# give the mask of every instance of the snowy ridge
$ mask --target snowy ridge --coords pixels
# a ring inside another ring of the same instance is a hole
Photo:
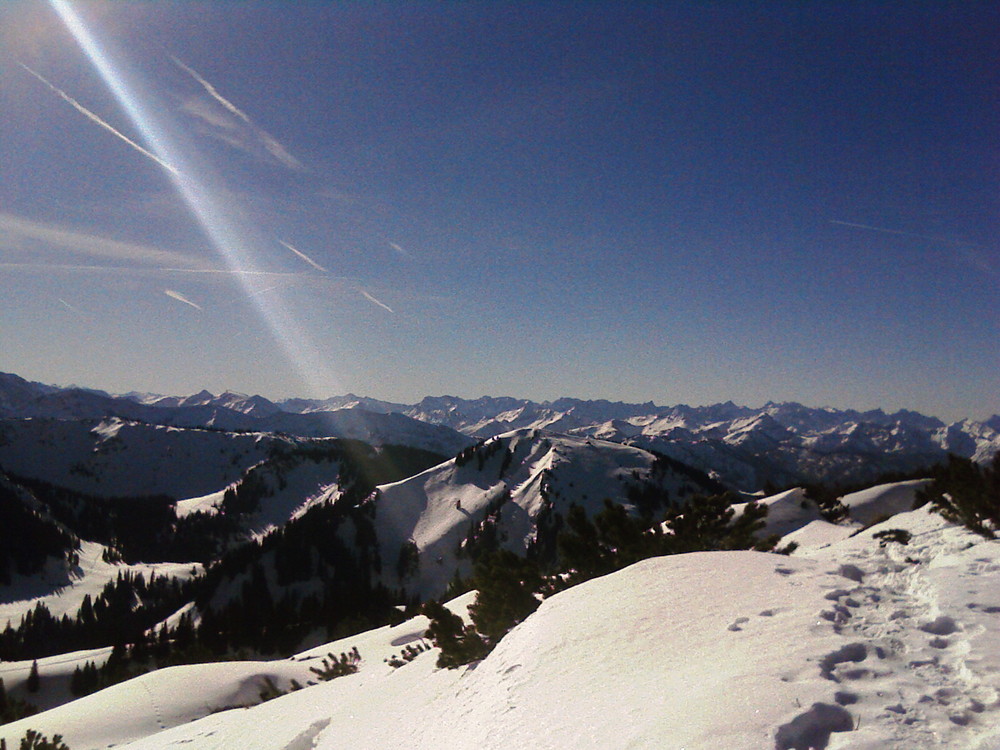
[[[923,509],[904,513],[848,539],[789,557],[750,552],[695,553],[649,560],[551,597],[474,669],[436,670],[434,648],[394,671],[381,661],[389,651],[419,640],[427,621],[419,618],[320,647],[283,662],[220,664],[162,670],[0,729],[0,736],[14,740],[29,727],[63,735],[74,750],[116,745],[145,750],[179,747],[283,750],[351,748],[649,748],[760,749],[989,748],[1000,742],[1000,655],[994,647],[1000,637],[1000,543],[986,541]],[[360,673],[310,687],[246,710],[224,711],[187,724],[212,705],[251,696],[265,674],[276,680],[299,679],[318,656],[357,646],[364,658]],[[890,527],[909,530],[911,543],[881,545],[874,535]]]
[[[274,447],[292,445],[292,439],[256,433],[236,434],[210,430],[186,429],[145,424],[116,418],[74,421],[36,418],[0,420],[0,465],[13,474],[39,479],[83,492],[106,497],[162,494],[177,498],[194,497],[218,490],[240,478],[247,469],[267,457]]]
[[[552,518],[565,515],[572,503],[580,505],[591,515],[600,511],[606,498],[633,508],[627,490],[647,485],[656,487],[662,498],[678,499],[697,492],[709,494],[714,488],[692,476],[667,469],[654,470],[658,459],[642,449],[588,438],[560,435],[532,429],[516,431],[489,439],[464,464],[456,458],[403,481],[379,487],[375,503],[375,521],[386,582],[391,587],[400,586],[423,597],[440,595],[456,572],[468,576],[472,562],[459,554],[471,535],[488,518],[493,523],[500,546],[523,555],[539,534],[539,516],[547,509]],[[420,556],[415,569],[401,578],[394,571],[403,544],[413,542]]]
[[[451,456],[474,441],[443,425],[426,423],[401,414],[377,409],[369,410],[353,402],[337,408],[307,409],[286,411],[263,397],[226,392],[217,397],[206,390],[188,397],[168,397],[137,394],[114,396],[98,391],[75,388],[62,389],[29,382],[15,375],[0,373],[0,419],[97,420],[114,417],[131,422],[190,428],[211,428],[225,431],[266,432],[308,437],[338,437],[356,439],[375,445],[396,444],[419,448]]]

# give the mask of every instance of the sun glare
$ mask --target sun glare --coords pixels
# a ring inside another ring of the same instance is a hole
[[[267,270],[261,259],[266,258],[265,241],[256,236],[254,229],[230,215],[203,179],[198,178],[199,169],[168,134],[167,123],[144,106],[127,82],[120,63],[112,60],[96,39],[75,9],[65,0],[50,0],[52,6],[140,134],[148,149],[141,148],[106,124],[100,123],[160,165],[232,276],[238,281],[246,298],[258,312],[303,384],[309,391],[318,392],[320,388],[340,387],[339,379],[332,375],[333,369],[277,294],[261,294],[255,283]],[[315,376],[323,373],[322,381]]]

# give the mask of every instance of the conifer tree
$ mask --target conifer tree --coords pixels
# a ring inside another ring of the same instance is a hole
[[[478,593],[475,602],[469,608],[470,617],[478,633],[485,638],[490,647],[494,646],[507,632],[537,609],[539,602],[534,593],[542,587],[541,575],[534,563],[506,550],[498,550],[485,557],[475,565],[475,583]]]
[[[481,659],[488,653],[489,649],[475,628],[471,626],[465,626],[461,618],[453,613],[438,602],[431,600],[424,605],[423,612],[432,622],[427,630],[427,637],[434,641],[441,651],[437,663],[437,667],[454,668]]]
[[[961,524],[978,534],[990,539],[996,538],[1000,525],[1000,453],[996,453],[990,465],[983,467],[968,459],[950,455],[947,463],[937,471],[933,482],[917,494],[917,506],[931,502],[933,509],[952,522]]]
[[[26,690],[31,693],[36,693],[40,688],[40,679],[37,660],[34,660],[26,682]]]

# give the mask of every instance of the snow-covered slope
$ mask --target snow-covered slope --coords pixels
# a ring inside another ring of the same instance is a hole
[[[925,487],[931,482],[929,478],[879,485],[868,489],[846,495],[839,500],[847,508],[851,519],[863,525],[868,525],[885,518],[913,508],[917,492]]]
[[[522,554],[534,544],[544,544],[546,535],[551,537],[573,502],[583,507],[590,516],[601,510],[606,499],[635,508],[628,492],[650,487],[661,503],[672,502],[697,492],[708,494],[716,488],[693,472],[684,473],[640,449],[599,440],[555,434],[536,430],[520,430],[490,439],[463,460],[458,457],[401,482],[379,487],[375,504],[375,523],[386,583],[392,587],[401,586],[423,598],[441,595],[456,571],[465,577],[472,567],[466,549],[484,535],[484,524],[493,528],[499,546]],[[415,567],[399,578],[396,564],[404,544],[413,543],[419,556]]]
[[[267,457],[275,447],[292,445],[291,439],[257,433],[227,433],[215,430],[185,429],[152,425],[111,418],[102,420],[15,419],[0,420],[0,464],[9,472],[103,497],[165,494],[176,498],[193,497],[215,491],[238,479],[248,468]]]
[[[0,735],[14,741],[30,726],[50,735],[59,731],[74,750],[115,745],[144,750],[175,748],[288,750],[350,748],[674,748],[726,750],[996,748],[1000,731],[1000,543],[986,541],[921,508],[821,549],[788,557],[752,552],[696,553],[649,560],[550,597],[475,668],[436,670],[433,650],[394,670],[376,661],[389,648],[420,639],[422,623],[416,621],[347,639],[307,655],[358,648],[367,662],[359,673],[310,687],[252,708],[227,711],[160,731],[204,710],[206,705],[252,694],[262,673],[286,680],[306,662],[287,661],[266,665],[215,665],[156,673],[0,729]],[[903,528],[913,536],[908,544],[880,544],[874,535],[886,528]]]
[[[756,502],[768,509],[764,527],[758,535],[763,536],[777,535],[782,537],[808,524],[821,519],[821,513],[815,502],[807,498],[803,488],[794,488],[762,499]],[[741,515],[747,506],[743,503],[732,505],[736,515]]]
[[[3,588],[3,595],[0,599],[0,630],[12,620],[14,626],[22,615],[40,602],[58,619],[65,615],[74,616],[82,603],[85,595],[95,599],[107,583],[113,581],[121,574],[140,573],[148,580],[154,576],[166,576],[183,580],[190,578],[201,570],[202,566],[195,563],[144,563],[133,565],[106,562],[101,557],[106,548],[98,544],[86,541],[81,543],[78,564],[67,571],[63,565],[53,565],[41,575],[16,580],[12,585]]]

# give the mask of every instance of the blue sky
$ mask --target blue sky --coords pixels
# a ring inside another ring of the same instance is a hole
[[[0,7],[0,369],[45,382],[173,393],[229,389],[275,397],[355,393],[408,402],[429,394],[604,398],[665,404],[797,400],[814,406],[908,408],[950,419],[1000,414],[1000,253],[998,247],[1000,7],[993,3],[91,3],[13,2]]]

